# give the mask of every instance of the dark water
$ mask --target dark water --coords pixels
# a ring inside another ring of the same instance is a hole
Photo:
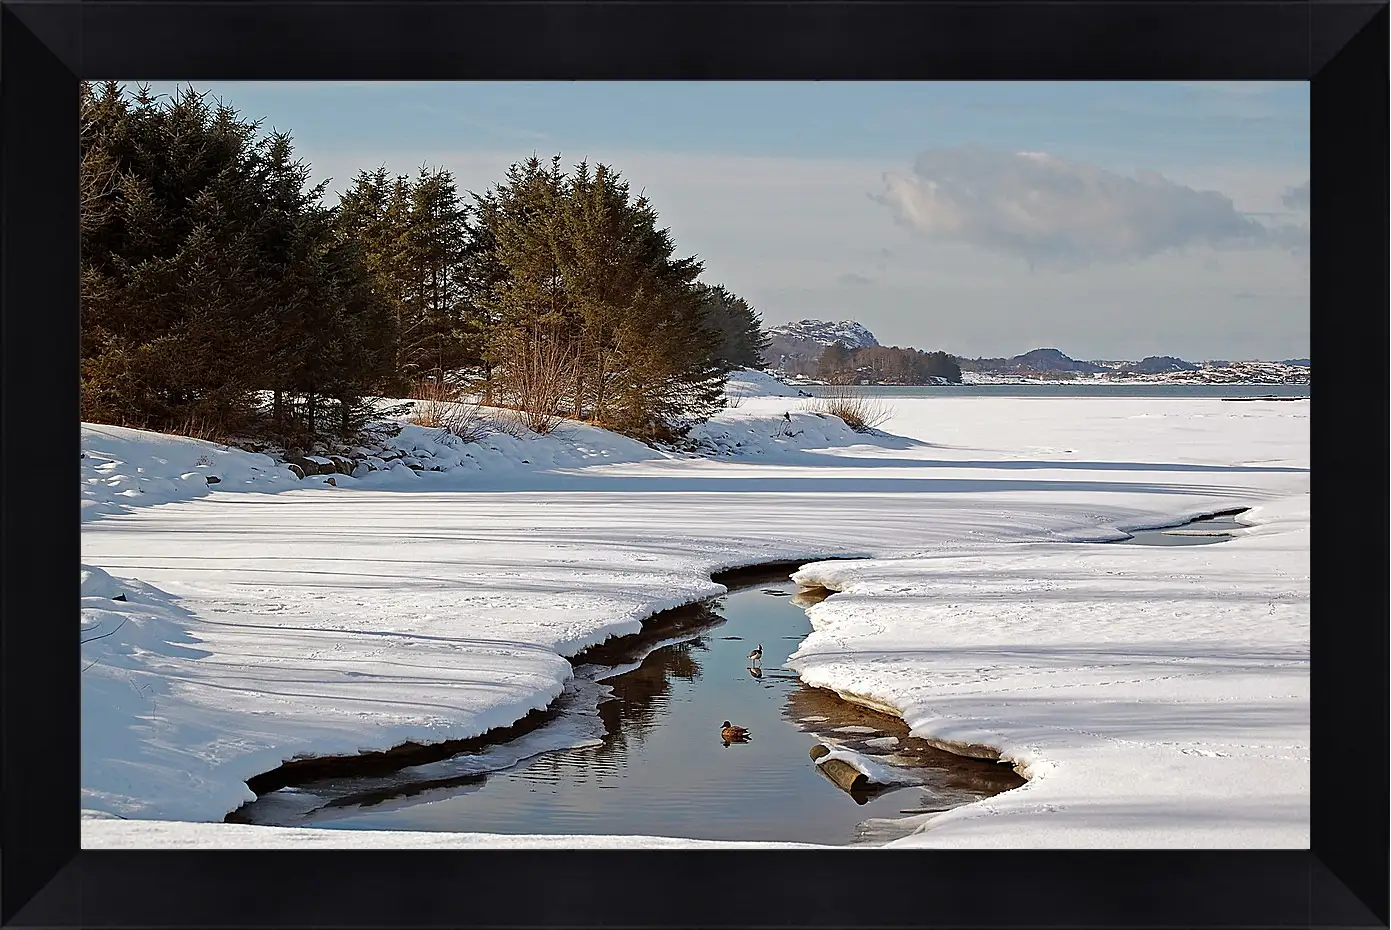
[[[1131,398],[1167,397],[1186,398],[1307,398],[1311,396],[1311,386],[1307,384],[1252,385],[1248,384],[1216,384],[1111,383],[1107,384],[1009,384],[908,386],[876,385],[855,386],[847,389],[876,397],[895,398],[930,397],[1106,397]],[[831,388],[815,385],[798,385],[801,389],[818,396]],[[840,392],[848,388],[833,388]]]
[[[737,591],[684,616],[685,640],[655,649],[633,669],[612,675],[592,666],[578,666],[572,712],[519,741],[576,738],[591,724],[594,745],[544,752],[503,771],[481,774],[467,770],[489,762],[461,757],[379,778],[341,778],[270,793],[241,811],[237,819],[250,822],[346,828],[545,834],[626,834],[733,840],[773,840],[835,844],[884,841],[907,832],[906,813],[953,807],[1024,783],[1007,765],[953,756],[910,738],[901,720],[851,705],[829,692],[804,686],[782,663],[811,629],[803,607],[817,599],[786,581]],[[821,774],[807,752],[826,739],[900,766],[922,783],[850,796]],[[724,719],[752,730],[750,742],[725,745],[718,731]],[[762,672],[751,671],[746,654],[760,643],[763,648]],[[596,679],[611,690],[611,698],[592,708]],[[586,658],[613,659],[597,650]]]
[[[1179,526],[1155,529],[1131,531],[1131,538],[1118,541],[1114,544],[1174,546],[1179,545],[1203,545],[1219,543],[1233,538],[1233,532],[1246,526],[1236,520],[1237,514],[1225,514],[1217,516],[1199,518]]]

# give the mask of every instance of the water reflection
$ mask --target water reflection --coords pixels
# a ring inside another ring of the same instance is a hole
[[[558,721],[526,737],[544,748],[548,738],[562,748],[526,758],[525,747],[496,747],[383,778],[343,779],[302,786],[293,798],[265,796],[241,812],[251,822],[355,828],[533,833],[629,834],[832,843],[880,842],[903,827],[901,811],[944,809],[1023,784],[1007,766],[953,756],[910,738],[902,721],[845,702],[830,692],[806,687],[783,663],[811,629],[804,610],[830,593],[763,581],[761,587],[735,592],[712,603],[670,613],[639,634],[590,650],[580,657]],[[912,772],[919,784],[845,792],[824,776],[807,752],[817,742],[851,748]],[[513,751],[521,762],[506,771],[478,774],[488,752]],[[720,723],[729,719],[757,734],[754,740],[726,739]],[[762,666],[746,661],[751,642],[763,645]],[[861,829],[867,817],[876,818],[874,827]]]

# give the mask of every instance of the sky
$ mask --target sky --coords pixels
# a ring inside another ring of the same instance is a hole
[[[501,179],[508,165],[532,155],[609,164],[651,199],[682,255],[699,255],[707,282],[722,283],[752,303],[768,326],[801,319],[859,320],[884,344],[995,358],[1053,346],[1075,358],[1111,360],[1170,354],[1191,360],[1303,358],[1309,354],[1309,95],[1307,83],[983,82],[382,82],[193,82],[270,129],[289,130],[316,178],[340,191],[358,170],[384,166],[411,175],[423,164],[451,169],[462,190],[483,191]],[[152,90],[167,94],[175,85],[154,82]]]

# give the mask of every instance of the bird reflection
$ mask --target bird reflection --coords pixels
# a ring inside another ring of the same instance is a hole
[[[763,675],[761,668],[750,666],[747,669],[751,676],[757,679],[761,679]]]

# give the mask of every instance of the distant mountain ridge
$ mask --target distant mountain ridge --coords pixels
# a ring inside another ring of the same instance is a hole
[[[1044,347],[1006,358],[969,358],[951,355],[962,371],[987,380],[1004,379],[1047,380],[1051,378],[1120,381],[1154,379],[1201,383],[1309,383],[1309,358],[1274,361],[1244,361],[1210,360],[1198,363],[1167,355],[1148,356],[1139,360],[1076,360],[1055,347]],[[817,365],[826,347],[837,342],[851,351],[882,345],[866,327],[855,321],[802,320],[766,329],[770,344],[765,356],[771,370],[806,377],[817,377]]]
[[[1105,367],[1089,361],[1074,360],[1055,348],[1039,348],[1015,357],[1011,360],[1017,368],[1031,371],[1050,372],[1072,372],[1093,373],[1105,371]]]
[[[1118,370],[1139,374],[1158,374],[1181,371],[1198,371],[1200,366],[1175,357],[1167,356],[1149,356],[1139,362],[1125,364]]]
[[[1021,381],[1078,380],[1109,382],[1141,381],[1146,382],[1204,384],[1310,384],[1310,370],[1307,359],[1288,362],[1211,360],[1196,364],[1174,356],[1149,356],[1139,361],[1080,361],[1072,359],[1056,349],[1037,349],[1009,359],[959,359],[958,363],[965,374],[962,379],[977,383],[1004,383]]]

